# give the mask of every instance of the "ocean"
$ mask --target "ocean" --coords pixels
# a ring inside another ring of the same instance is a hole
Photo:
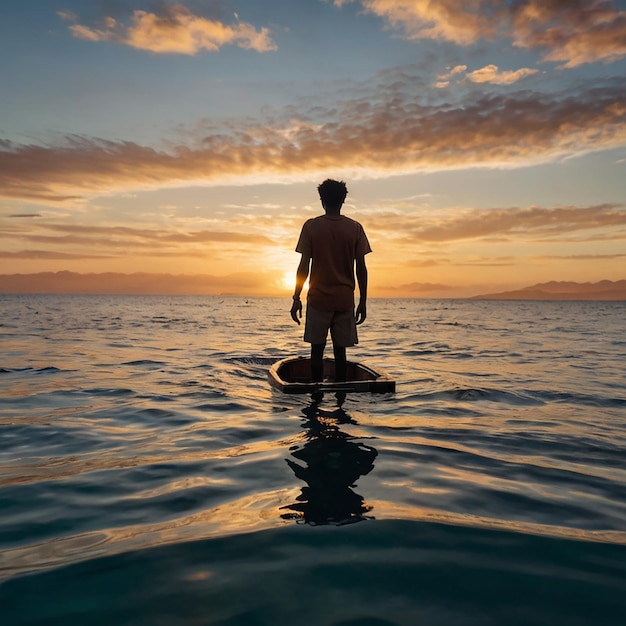
[[[0,612],[2,625],[245,625],[624,626],[626,616],[626,302],[370,300],[359,344],[348,351],[348,357],[387,371],[398,381],[395,394],[326,394],[323,399],[282,394],[268,386],[267,369],[281,357],[308,353],[301,329],[289,318],[290,298],[2,295],[0,301]]]

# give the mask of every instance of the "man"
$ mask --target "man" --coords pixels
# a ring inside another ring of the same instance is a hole
[[[291,312],[292,319],[299,324],[302,316],[302,306],[300,295],[307,277],[309,281],[304,339],[311,344],[311,373],[313,382],[321,382],[323,378],[323,356],[329,329],[331,334],[335,361],[335,380],[341,382],[346,381],[346,348],[358,343],[356,326],[361,324],[366,320],[367,286],[368,275],[364,256],[372,251],[362,225],[340,213],[348,191],[344,182],[327,179],[317,187],[325,214],[308,220],[303,226],[296,249],[302,255],[296,274],[296,283]],[[355,316],[354,308],[355,267],[360,297]]]

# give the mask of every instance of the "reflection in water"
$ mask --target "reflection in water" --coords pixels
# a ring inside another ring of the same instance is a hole
[[[302,490],[297,502],[281,508],[292,512],[281,515],[285,519],[292,519],[312,525],[334,524],[338,526],[374,518],[366,515],[372,508],[362,497],[353,491],[358,478],[367,474],[373,469],[377,452],[374,448],[355,441],[353,437],[339,430],[341,424],[356,423],[341,407],[346,394],[337,394],[337,408],[333,410],[320,409],[321,396],[313,396],[311,404],[303,410],[306,420],[303,426],[307,431],[307,442],[302,446],[292,447],[292,456],[306,465],[295,462],[289,457],[286,461],[296,476],[307,484]]]

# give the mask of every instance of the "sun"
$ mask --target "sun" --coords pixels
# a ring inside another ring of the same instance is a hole
[[[293,290],[295,285],[295,270],[286,270],[283,274],[279,282],[279,286],[287,291]]]
[[[277,276],[276,284],[277,288],[283,291],[288,293],[293,294],[295,289],[296,277],[296,272],[295,267],[291,269],[287,270]],[[303,290],[305,296],[308,289],[308,279],[305,283]]]

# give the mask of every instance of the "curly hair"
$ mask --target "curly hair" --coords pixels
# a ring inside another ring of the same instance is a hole
[[[341,207],[347,195],[348,191],[345,182],[327,179],[317,187],[322,203],[331,207],[336,208]]]

